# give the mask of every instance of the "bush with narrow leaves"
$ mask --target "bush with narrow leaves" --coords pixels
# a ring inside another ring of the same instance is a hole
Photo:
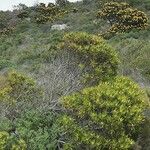
[[[110,46],[108,45],[102,37],[98,37],[98,36],[82,32],[77,32],[79,33],[69,33],[65,35],[63,39],[61,44],[59,45],[61,50],[63,49],[63,50],[67,51],[73,55],[77,55],[77,59],[76,62],[72,62],[72,64],[76,64],[80,66],[84,70],[83,76],[85,80],[85,82],[93,83],[97,83],[96,84],[100,81],[109,79],[117,75],[117,70],[119,61],[118,58],[116,51]]]
[[[100,18],[105,19],[103,20],[108,20],[111,26],[111,28],[107,31],[110,32],[112,34],[117,34],[115,33],[122,32],[131,31],[133,29],[145,29],[147,27],[148,23],[148,19],[145,13],[137,9],[133,8],[128,4],[123,2],[108,2],[110,3],[105,3],[101,11],[98,12],[97,17]]]
[[[79,149],[77,150],[83,149],[88,150],[86,149],[95,150],[106,149],[115,150],[113,149],[122,150],[128,150],[133,145],[135,140],[137,140],[138,135],[142,124],[144,120],[143,112],[147,106],[147,97],[145,93],[139,88],[139,86],[129,79],[124,77],[116,77],[116,79],[110,82],[105,82],[97,86],[85,89],[77,93],[73,94],[69,96],[63,97],[62,102],[63,107],[66,109],[66,114],[59,120],[62,124],[62,131],[67,134],[63,137],[66,142],[65,146],[64,144],[64,149]]]
[[[43,24],[47,22],[52,22],[60,18],[65,14],[68,12],[66,11],[65,10],[60,8],[60,7],[53,4],[54,3],[49,3],[48,6],[45,6],[45,4],[41,3],[36,7],[36,14],[35,18],[37,23],[39,24]]]
[[[31,108],[29,107],[36,108],[42,104],[38,103],[40,102],[43,96],[43,93],[41,89],[37,87],[35,81],[32,79],[16,72],[14,71],[10,72],[7,75],[3,77],[4,79],[5,80],[1,81],[2,83],[0,90],[0,114],[5,116],[12,120],[16,118],[21,112],[23,113],[26,108]]]
[[[8,132],[2,131],[0,131],[0,149],[3,150],[26,150],[27,148],[27,146],[24,140],[20,139],[16,137],[14,137],[16,136],[12,134],[11,136]]]

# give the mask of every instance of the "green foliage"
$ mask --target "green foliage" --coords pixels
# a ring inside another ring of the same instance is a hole
[[[144,123],[141,131],[140,139],[139,144],[141,145],[142,149],[143,150],[149,150],[150,148],[150,113],[149,116]]]
[[[121,62],[120,70],[122,71],[124,75],[132,75],[132,72],[135,80],[141,82],[141,80],[143,80],[142,83],[146,78],[148,81],[150,78],[150,68],[149,70],[150,61],[149,56],[150,58],[149,48],[150,44],[149,37],[149,30],[144,30],[146,31],[134,32],[120,34],[109,40],[109,44],[119,51]],[[134,76],[136,73],[137,70],[142,76],[143,77]],[[149,86],[147,81],[143,84],[145,84],[145,86]],[[143,79],[141,78],[145,78],[145,79]],[[133,68],[133,72],[132,70]]]
[[[16,120],[16,129],[20,137],[25,140],[25,141],[27,145],[28,149],[33,150],[43,150],[45,149],[54,150],[57,148],[58,144],[58,139],[59,127],[56,121],[57,120],[56,116],[57,115],[52,112],[45,112],[41,111],[27,110],[26,113],[21,115],[21,117]]]
[[[3,111],[3,113],[5,112],[7,117],[13,119],[20,114],[21,110],[22,112],[28,107],[37,107],[38,105],[37,101],[41,98],[42,98],[43,93],[42,92],[36,85],[33,79],[30,78],[18,73],[14,71],[8,73],[7,77],[4,77],[4,83],[2,83],[2,86],[0,90],[0,102],[2,106],[1,114]],[[1,82],[0,84],[1,86]]]
[[[63,6],[65,6],[68,2],[69,4],[68,0],[56,0],[56,4],[62,7]]]
[[[0,149],[2,149],[3,150],[5,147],[7,140],[9,136],[10,135],[6,132],[0,132]]]
[[[14,65],[11,61],[4,59],[0,59],[0,70],[1,70],[7,67],[13,67]]]
[[[5,35],[3,36],[10,35],[12,32],[13,34],[14,28],[14,27],[5,27],[7,28],[2,28],[4,29],[0,31],[0,36]]]
[[[29,17],[29,13],[26,11],[24,11],[20,13],[16,16],[21,19],[28,18]]]
[[[117,54],[114,49],[109,46],[103,39],[103,38],[93,35],[88,34],[83,32],[80,32],[76,33],[69,33],[64,36],[63,41],[60,45],[60,49],[63,49],[73,54],[73,55],[77,55],[78,58],[76,62],[72,62],[78,64],[83,70],[85,69],[84,77],[86,81],[90,82],[94,82],[96,83],[102,80],[105,80],[115,76],[117,73],[118,64],[119,60],[118,59]],[[89,68],[86,70],[87,66]]]
[[[0,109],[1,107],[0,114],[1,114],[0,119],[0,136],[3,140],[0,139],[0,149],[5,150],[5,149],[14,150],[24,150],[28,149],[35,150],[39,149],[39,150],[47,148],[48,149],[56,149],[58,145],[58,138],[59,128],[57,122],[56,123],[57,118],[56,114],[50,111],[48,112],[44,110],[40,107],[43,102],[43,92],[36,85],[35,81],[32,79],[16,72],[12,71],[6,76],[2,76],[0,79]],[[8,132],[9,134],[8,140],[5,138]],[[2,131],[2,136],[1,134]]]
[[[111,27],[109,31],[112,34],[116,34],[118,32],[122,32],[129,31],[133,29],[145,29],[146,26],[147,28],[148,23],[148,19],[145,13],[136,9],[132,8],[129,4],[121,2],[122,3],[115,2],[111,2],[109,3],[105,3],[101,11],[100,10],[97,15],[98,19],[99,17],[109,21],[109,22],[111,25]]]
[[[103,20],[95,20],[95,15],[97,12],[97,4],[93,2],[98,1],[98,0],[84,0],[84,2],[70,3],[67,7],[59,8],[63,11],[62,9],[68,10],[67,15],[62,15],[49,22],[38,25],[34,23],[36,19],[44,16],[44,14],[36,10],[36,5],[27,9],[24,6],[18,7],[21,12],[27,11],[31,20],[30,22],[26,20],[16,22],[17,10],[13,12],[0,12],[0,26],[2,35],[0,38],[0,55],[2,59],[0,61],[0,68],[3,73],[7,68],[15,66],[18,70],[28,73],[32,76],[37,77],[40,84],[43,80],[47,81],[47,74],[46,76],[43,70],[51,71],[51,66],[57,61],[56,56],[58,53],[61,55],[56,46],[61,40],[64,33],[63,31],[54,31],[50,30],[51,22],[56,23],[65,23],[70,27],[64,32],[73,31],[78,32],[97,33],[95,34],[103,33],[110,26]],[[29,93],[27,89],[34,86],[29,87],[25,85],[26,80],[20,83],[20,87],[12,86],[17,89],[13,93],[8,79],[8,75],[5,76],[0,76],[0,93],[2,93],[0,100],[4,100],[0,104],[0,132],[3,132],[8,135],[11,140],[7,143],[10,147],[6,149],[11,149],[12,143],[16,144],[19,139],[23,139],[26,143],[28,150],[28,144],[32,150],[35,144],[37,149],[45,149],[43,145],[48,145],[52,149],[61,149],[62,147],[57,148],[58,142],[58,136],[55,136],[55,132],[59,134],[57,128],[55,131],[54,127],[49,125],[49,121],[58,126],[55,122],[56,118],[47,113],[50,101],[48,96],[43,98],[39,89],[33,81],[38,92]],[[143,86],[149,86],[149,82],[145,82],[145,77],[150,80],[150,71],[149,67],[150,63],[149,59],[150,55],[149,50],[149,45],[150,31],[148,28],[145,30],[133,30],[129,32],[118,34],[107,42],[118,51],[120,52],[120,58],[122,62],[120,69],[121,74],[128,75],[134,75],[134,79]],[[64,118],[62,127],[71,133],[68,135],[64,135],[64,132],[59,142],[63,143],[68,142],[64,145],[64,149],[96,149],[95,146],[99,149],[109,149],[106,147],[110,146],[110,149],[127,149],[138,138],[132,138],[126,134],[122,134],[121,137],[108,141],[108,138],[99,133],[99,125],[93,123],[91,127],[89,122],[91,119],[87,117],[80,119],[73,110],[70,110],[71,116],[69,112]],[[84,73],[83,75],[87,81],[91,82],[94,80],[109,79],[108,74],[100,76],[93,71],[95,67],[91,67],[91,59],[97,62],[96,58],[102,58],[103,54],[98,55],[90,53],[85,47],[90,45],[90,39],[87,35],[85,38],[76,38],[81,42],[77,42],[73,39],[63,42],[68,44],[69,42],[77,45],[77,49],[69,49],[67,45],[65,50],[68,56],[71,51],[72,57],[77,56],[76,61],[72,60],[68,65],[68,69],[73,64],[80,66]],[[141,131],[138,141],[143,150],[149,150],[149,134],[149,120],[146,120]],[[149,0],[127,0],[128,3],[142,10],[145,10],[148,17],[149,17],[149,12],[144,9],[149,7]],[[17,24],[15,30],[7,30],[9,25],[10,17],[12,23]],[[136,77],[136,70],[142,73],[142,77]],[[27,110],[28,106],[30,108],[36,108],[41,111],[35,111]],[[65,92],[67,91],[66,84],[61,87]],[[100,3],[101,1],[100,8],[102,3],[111,0],[99,0]],[[93,42],[91,42],[92,47],[95,47],[101,43],[98,43],[94,46]],[[49,88],[45,88],[46,91],[51,91],[51,85]],[[57,88],[54,93],[54,98],[57,93]],[[45,3],[40,6],[46,8]],[[120,3],[124,0],[115,0]],[[91,79],[92,76],[87,76],[91,73],[94,79]],[[85,96],[81,96],[81,103],[84,97]],[[117,135],[119,131],[114,129]],[[55,5],[49,4],[50,8]],[[62,55],[63,59],[67,56]],[[132,73],[132,67],[135,72]],[[53,122],[49,119],[53,118]],[[15,132],[11,130],[15,128]],[[46,118],[47,114],[50,117]],[[113,89],[115,87],[109,86]],[[121,144],[123,147],[119,148]],[[96,50],[97,54],[100,53]],[[108,119],[108,125],[110,120]],[[127,11],[131,13],[132,11]],[[83,56],[88,56],[87,58]]]
[[[74,149],[108,149],[114,150],[115,149],[124,150],[128,150],[134,144],[134,140],[136,140],[140,131],[140,127],[144,120],[143,112],[147,105],[147,99],[146,95],[139,87],[139,86],[129,79],[124,77],[117,77],[114,81],[109,82],[105,82],[97,86],[85,89],[80,92],[64,97],[62,101],[62,105],[66,110],[67,114],[63,116],[60,120],[62,124],[62,128],[64,132],[67,132],[67,145],[65,145],[66,148],[68,144]]]
[[[148,10],[150,10],[150,0],[127,0],[127,2],[134,6],[135,6],[139,7],[143,9],[144,8]],[[139,6],[139,4],[140,4],[140,5]]]
[[[8,27],[8,23],[11,17],[10,18],[9,12],[1,11],[0,12],[0,30],[4,29],[4,28]]]
[[[11,135],[8,135],[10,134],[4,131],[3,131],[1,132],[0,133],[0,149],[3,150],[9,150],[7,149],[12,150],[26,150],[27,148],[25,141],[21,139],[17,139],[15,136]]]
[[[28,150],[26,149],[33,150],[43,150],[45,149],[56,150],[59,145],[58,137],[60,132],[60,127],[57,121],[57,117],[56,113],[55,113],[50,110],[47,112],[39,110],[30,109],[26,109],[26,111],[19,116],[21,117],[16,118],[15,122],[12,122],[5,119],[1,120],[4,122],[0,122],[0,150]],[[8,126],[9,124],[9,127],[1,126],[5,124]]]
[[[36,22],[40,24],[42,24],[48,22],[52,22],[62,17],[66,12],[66,11],[57,6],[52,3],[49,3],[47,7],[46,8],[45,4],[42,3],[36,7],[36,15],[35,19],[36,17]]]

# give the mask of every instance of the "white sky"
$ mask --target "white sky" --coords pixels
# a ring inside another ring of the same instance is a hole
[[[55,2],[55,0],[0,0],[0,10],[12,10],[14,5],[16,5],[21,4],[19,3],[26,4],[27,6],[31,6],[38,2],[48,3],[51,2]],[[72,2],[76,1],[78,0],[68,0]]]

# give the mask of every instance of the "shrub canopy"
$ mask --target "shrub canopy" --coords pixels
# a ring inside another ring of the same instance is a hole
[[[62,9],[58,6],[54,5],[53,3],[49,3],[48,6],[44,6],[46,5],[44,3],[40,3],[36,8],[36,15],[35,19],[36,17],[36,22],[40,24],[42,24],[48,22],[52,22],[57,19],[63,16],[66,12],[66,11]]]
[[[33,107],[35,108],[40,105],[38,101],[39,100],[41,100],[43,96],[43,93],[41,89],[36,86],[36,84],[33,79],[32,79],[14,71],[10,72],[6,76],[2,77],[3,81],[0,82],[0,114],[2,114],[12,120],[16,118],[22,112],[27,108]]]
[[[115,50],[107,44],[103,38],[98,36],[82,32],[77,32],[79,33],[69,33],[64,36],[63,41],[60,45],[60,48],[66,50],[73,55],[77,55],[78,60],[76,61],[78,62],[72,62],[77,64],[83,69],[85,69],[84,78],[85,76],[86,81],[96,83],[103,80],[106,80],[112,77],[116,76],[117,72],[118,64],[119,62],[117,54]]]
[[[118,149],[126,150],[130,148],[136,139],[140,129],[140,125],[141,125],[144,119],[143,112],[146,107],[146,100],[147,98],[143,91],[139,87],[139,86],[129,79],[124,77],[118,77],[113,81],[109,82],[105,82],[97,86],[85,89],[78,93],[73,94],[69,96],[63,97],[62,104],[68,113],[61,118],[63,129],[67,132],[68,142],[65,146],[66,147],[70,146],[76,149],[109,149],[113,150]]]
[[[145,29],[143,28],[147,27],[148,21],[148,19],[145,13],[136,9],[132,8],[129,4],[122,2],[121,3],[117,2],[108,2],[110,3],[105,3],[101,11],[100,10],[97,15],[98,19],[99,17],[109,21],[109,22],[111,25],[112,26],[109,31],[113,33],[129,31],[133,29]]]

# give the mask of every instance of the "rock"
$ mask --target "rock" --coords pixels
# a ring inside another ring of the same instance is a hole
[[[52,25],[51,29],[54,30],[64,30],[68,28],[69,27],[65,24],[54,24],[56,25]]]
[[[31,20],[31,18],[27,17],[29,18],[25,18],[25,20],[30,22]]]

